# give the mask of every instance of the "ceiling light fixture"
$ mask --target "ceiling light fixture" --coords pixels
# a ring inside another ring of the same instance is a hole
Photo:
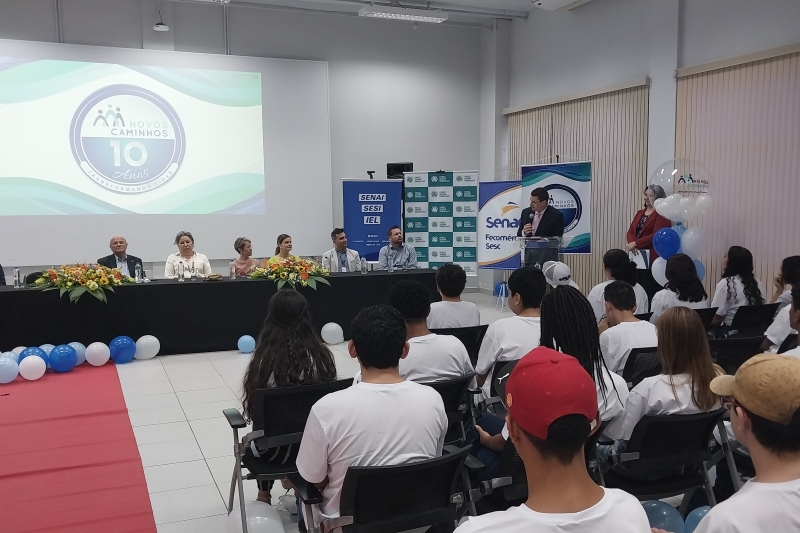
[[[359,10],[359,16],[386,19],[416,22],[437,23],[441,23],[449,19],[446,13],[417,9],[412,9],[398,8],[386,6],[365,6]]]
[[[165,32],[169,31],[169,26],[163,23],[163,19],[162,18],[160,8],[159,11],[159,22],[157,23],[153,26],[153,30],[159,32]]]

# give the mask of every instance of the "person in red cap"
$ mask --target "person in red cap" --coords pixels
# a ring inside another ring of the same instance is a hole
[[[586,440],[600,425],[596,388],[592,379],[576,358],[548,348],[538,347],[521,359],[507,380],[505,400],[508,409],[507,422],[509,435],[524,463],[528,480],[528,498],[525,504],[504,511],[473,517],[456,529],[456,533],[500,532],[507,533],[541,533],[569,531],[573,533],[649,533],[650,528],[646,514],[636,498],[618,489],[606,489],[595,484],[586,470],[583,448]]]

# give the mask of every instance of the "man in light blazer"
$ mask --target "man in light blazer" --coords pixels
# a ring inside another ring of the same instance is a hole
[[[334,248],[324,253],[322,257],[322,267],[332,272],[356,272],[360,270],[360,257],[357,251],[347,248],[348,243],[346,234],[342,228],[335,228],[330,235],[334,245]]]

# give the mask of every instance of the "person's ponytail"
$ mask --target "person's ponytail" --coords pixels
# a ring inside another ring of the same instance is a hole
[[[619,249],[613,249],[606,252],[603,257],[603,262],[604,266],[610,273],[613,279],[626,282],[632,286],[636,285],[638,281],[637,264],[630,260],[626,252]]]

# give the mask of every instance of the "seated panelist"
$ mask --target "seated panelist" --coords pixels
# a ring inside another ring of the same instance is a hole
[[[393,269],[401,270],[418,269],[417,259],[417,255],[414,247],[409,244],[404,243],[402,230],[398,226],[394,226],[388,229],[387,236],[390,243],[379,250],[379,270],[389,270],[390,263]]]
[[[280,234],[277,239],[277,244],[274,256],[267,261],[271,264],[289,259],[299,260],[299,257],[291,254],[292,248],[292,238],[287,234]]]
[[[123,276],[133,277],[135,274],[135,264],[143,264],[140,258],[133,256],[127,254],[128,243],[124,237],[117,235],[111,238],[110,247],[112,254],[98,259],[97,264],[110,268],[118,268]]]
[[[205,255],[194,252],[194,239],[190,232],[182,231],[177,234],[174,242],[178,247],[178,252],[170,255],[167,259],[165,267],[165,278],[172,279],[179,277],[179,265],[183,265],[184,273],[184,277],[191,277],[193,273],[198,277],[205,277],[213,273],[208,259]]]
[[[347,247],[348,242],[346,234],[342,228],[335,228],[330,235],[334,245],[334,248],[324,253],[322,257],[322,267],[332,272],[357,272],[360,268],[360,257],[358,252]]]
[[[258,264],[258,260],[252,257],[253,250],[251,240],[245,237],[238,237],[234,244],[234,248],[240,255],[234,262],[237,277],[238,276],[245,276],[251,272]]]

